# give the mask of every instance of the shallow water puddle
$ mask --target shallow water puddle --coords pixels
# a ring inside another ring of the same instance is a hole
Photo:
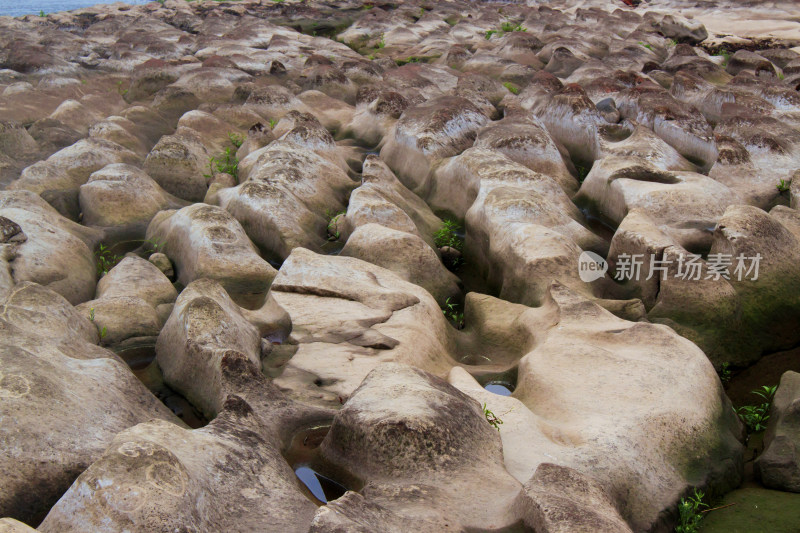
[[[289,448],[284,455],[287,461],[291,466],[300,482],[307,488],[310,494],[319,504],[325,504],[344,495],[348,488],[340,482],[320,473],[318,469],[328,473],[329,469],[319,452],[319,447],[331,426],[328,425],[322,425],[300,431],[295,435]],[[355,490],[355,487],[349,487],[350,490]]]
[[[337,499],[343,495],[347,489],[336,482],[320,474],[307,465],[296,467],[295,473],[299,480],[309,489],[313,496],[323,503]]]
[[[145,344],[116,350],[117,355],[119,355],[137,375],[149,365],[155,358],[155,344]]]
[[[490,382],[483,387],[488,391],[498,395],[505,396],[510,396],[513,392],[513,386],[507,383],[499,382]]]

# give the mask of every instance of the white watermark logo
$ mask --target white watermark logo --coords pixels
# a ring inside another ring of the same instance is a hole
[[[700,280],[744,280],[757,281],[759,276],[759,267],[762,256],[758,253],[752,256],[724,254],[720,253],[709,254],[705,262],[700,254],[679,255],[676,259],[660,259],[654,254],[631,254],[623,253],[617,256],[613,276],[616,281],[630,281],[649,280],[655,277],[665,281],[670,276],[675,279],[699,281]],[[590,251],[583,251],[578,258],[579,277],[582,281],[589,283],[604,277],[609,268],[608,262],[599,255]]]
[[[645,254],[628,254],[622,253],[617,258],[614,279],[618,281],[639,280],[644,276],[645,281],[657,277],[665,281],[671,271],[674,279],[691,280],[717,280],[721,279],[730,280],[734,278],[738,281],[745,279],[752,281],[757,281],[761,256],[758,252],[755,256],[723,254],[719,253],[709,254],[706,261],[702,263],[702,257],[697,254],[679,255],[676,260],[668,259],[659,259],[652,253],[649,257],[649,262],[645,263]]]
[[[601,278],[603,278],[608,269],[608,262],[599,255],[590,251],[583,251],[578,258],[579,276],[582,281],[589,283]]]

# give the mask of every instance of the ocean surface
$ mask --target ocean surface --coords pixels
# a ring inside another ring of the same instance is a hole
[[[40,12],[49,13],[53,12],[71,10],[103,3],[112,3],[117,0],[102,1],[94,0],[0,0],[0,16],[20,16],[28,14],[40,14]],[[129,4],[144,4],[153,0],[122,0]]]

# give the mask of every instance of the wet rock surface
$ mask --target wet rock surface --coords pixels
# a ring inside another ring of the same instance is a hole
[[[0,531],[348,531],[413,531],[662,532],[675,528],[679,501],[697,488],[716,498],[752,476],[745,433],[715,369],[747,373],[800,345],[800,35],[792,2],[749,5],[734,1],[642,3],[558,0],[554,2],[167,0],[138,6],[116,4],[42,16],[0,17],[0,518]],[[787,372],[778,388],[756,471],[767,488],[798,492],[797,374]]]
[[[772,419],[765,437],[765,450],[756,462],[758,472],[764,485],[774,489],[795,492],[800,492],[800,463],[798,463],[798,448],[800,444],[800,424],[798,424],[798,413],[800,409],[800,390],[800,374],[788,370],[782,377],[778,389],[775,394],[775,400],[770,415]]]

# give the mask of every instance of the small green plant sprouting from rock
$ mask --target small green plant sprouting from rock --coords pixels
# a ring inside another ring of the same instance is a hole
[[[377,42],[377,47],[378,49],[382,49],[385,48],[386,44],[384,35],[382,34],[380,39],[378,43]]]
[[[417,56],[410,56],[404,59],[399,59],[395,60],[395,63],[399,66],[403,66],[410,63],[416,63],[423,62],[424,58]]]
[[[650,44],[639,41],[638,44],[651,51],[653,50],[652,46]]]
[[[723,362],[718,373],[720,380],[723,384],[730,382],[732,375],[729,362]]]
[[[110,248],[101,243],[98,250],[94,252],[97,260],[97,272],[98,276],[102,276],[108,273],[122,258],[112,252]]]
[[[777,190],[781,193],[788,192],[790,189],[790,185],[784,179],[780,179],[779,183],[776,186]]]
[[[276,124],[277,124],[277,120],[273,119],[270,119],[269,121],[270,129],[274,129]]]
[[[356,52],[359,52],[359,46],[355,41],[351,42],[347,42],[343,40],[336,39],[336,41],[341,43],[342,44],[343,44],[351,49]]]
[[[159,249],[163,248],[164,244],[163,242],[153,238],[144,241],[144,245],[147,245],[148,251],[150,253],[154,253],[159,251]]]
[[[503,85],[506,88],[514,95],[518,95],[520,91],[520,89],[512,83],[510,82],[504,82]]]
[[[328,241],[336,241],[340,239],[341,233],[338,227],[338,223],[341,217],[347,213],[344,210],[334,214],[331,210],[326,210],[326,217],[328,220],[327,228],[328,236]]]
[[[667,41],[667,46],[669,47],[673,47],[677,46],[678,42],[674,39],[669,39],[668,43]]]
[[[226,173],[232,176],[238,182],[238,166],[239,162],[234,153],[230,148],[226,148],[224,153],[219,157],[211,157],[209,161],[210,174],[206,174],[205,177],[209,179],[213,177],[214,174],[221,173]]]
[[[515,24],[509,21],[501,23],[501,30],[503,33],[520,32],[527,32],[527,28],[525,28],[519,24]]]
[[[783,72],[779,72],[778,71],[777,76],[779,80],[784,80],[785,78],[785,74],[784,76]]]
[[[492,425],[497,431],[501,430],[499,426],[503,424],[503,421],[498,417],[490,410],[487,407],[485,402],[483,408],[484,415],[489,424]]]
[[[122,84],[123,86],[123,81],[121,80],[117,82],[117,92],[122,96],[126,95],[128,93],[128,89],[123,89]]]
[[[46,15],[44,11],[42,10],[40,10],[39,15],[39,17],[45,17]]]
[[[695,488],[692,495],[681,499],[678,507],[679,511],[679,523],[675,529],[675,533],[697,533],[703,517],[702,508],[709,506],[701,500],[704,498],[704,493]]]
[[[229,132],[228,137],[232,145],[237,148],[237,149],[241,147],[245,140],[245,136],[240,134],[232,133],[234,132]]]
[[[440,248],[448,246],[459,251],[463,250],[463,240],[458,235],[458,231],[462,228],[456,221],[450,220],[444,220],[442,225],[434,235],[434,242],[437,247]]]
[[[741,407],[736,411],[742,421],[747,427],[748,433],[757,433],[763,431],[767,426],[767,421],[769,418],[769,412],[771,405],[777,386],[764,386],[750,392],[760,397],[765,401],[758,405],[749,405]]]
[[[103,326],[103,327],[99,329],[100,340],[101,339],[105,338],[107,335],[107,327]],[[94,309],[93,307],[89,309],[89,320],[93,322],[94,324],[95,320],[95,307]]]
[[[578,175],[578,181],[582,183],[588,175],[592,167],[587,167],[576,163],[574,166]]]
[[[457,329],[463,329],[464,325],[464,313],[459,310],[459,303],[451,302],[451,298],[447,298],[445,301],[445,305],[442,311],[445,317],[453,323]]]
[[[731,56],[730,52],[729,52],[725,49],[721,49],[715,54],[713,55],[723,57],[723,61],[721,65],[723,68],[726,67],[730,60]]]
[[[489,30],[485,32],[485,39],[490,40],[492,36],[496,34],[501,38],[505,33],[518,32],[527,32],[527,28],[524,27],[520,24],[515,24],[509,21],[507,21],[502,23],[499,30]]]

